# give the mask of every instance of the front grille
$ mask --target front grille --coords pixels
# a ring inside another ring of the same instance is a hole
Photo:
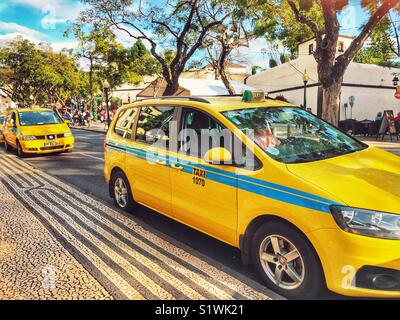
[[[62,145],[58,145],[60,146],[43,147],[39,149],[42,151],[46,151],[53,150],[62,149],[65,147]]]
[[[58,135],[52,134],[50,135],[48,135],[46,136],[47,140],[55,140],[57,136]]]

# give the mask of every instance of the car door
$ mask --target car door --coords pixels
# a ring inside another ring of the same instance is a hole
[[[159,212],[168,216],[172,216],[171,203],[171,192],[170,169],[168,165],[169,129],[169,125],[174,116],[175,108],[170,106],[150,106],[142,106],[134,129],[135,133],[134,139],[128,141],[126,164],[128,172],[128,177],[130,181],[135,201],[145,205]]]
[[[7,132],[6,139],[7,144],[15,148],[16,148],[17,128],[17,116],[15,111],[12,111],[7,118],[7,122],[5,126],[4,131]]]
[[[171,174],[172,198],[172,206],[174,218],[225,242],[232,244],[236,242],[237,214],[237,188],[236,167],[227,165],[213,165],[206,163],[203,159],[205,153],[213,145],[210,141],[212,137],[221,133],[226,129],[209,115],[199,110],[188,108],[183,108],[180,113],[179,131],[179,143],[175,161],[172,165]]]

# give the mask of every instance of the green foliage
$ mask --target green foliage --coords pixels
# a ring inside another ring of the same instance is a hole
[[[270,59],[269,62],[269,67],[272,68],[276,67],[278,65],[276,61],[274,59]]]
[[[278,43],[283,45],[289,52],[291,58],[295,58],[297,54],[297,50],[298,44],[314,37],[312,32],[309,27],[304,24],[297,22],[296,18],[287,1],[277,1],[274,13],[272,19],[269,14],[266,18],[259,21],[256,26],[256,32],[258,36],[265,36],[266,40],[272,43]],[[322,12],[319,1],[313,1],[307,0],[302,4],[305,10],[303,14],[316,22],[321,28],[324,23]],[[299,5],[299,0],[294,1],[298,7]]]
[[[44,50],[43,46],[38,47],[27,40],[21,39],[17,39],[7,46],[0,49],[0,87],[10,98],[21,105],[28,106],[31,102],[29,98],[32,94],[36,104],[44,104],[54,102],[64,102],[66,98],[72,94],[84,94],[87,89],[87,79],[86,75],[78,70],[75,58],[62,53],[55,53],[48,47]]]
[[[254,75],[258,73],[258,72],[265,71],[263,70],[265,69],[260,66],[252,66],[252,70],[251,74]]]

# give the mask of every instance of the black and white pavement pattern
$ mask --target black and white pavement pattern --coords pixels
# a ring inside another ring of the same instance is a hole
[[[203,299],[268,299],[280,297],[266,289],[263,285],[207,257],[179,242],[147,226],[133,217],[120,212],[56,178],[33,167],[13,155],[0,152],[0,299]]]

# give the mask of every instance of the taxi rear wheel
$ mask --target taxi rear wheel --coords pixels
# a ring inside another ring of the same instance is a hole
[[[6,140],[4,143],[4,148],[6,152],[10,152],[11,151],[11,147],[10,146],[7,142]]]
[[[325,279],[319,259],[311,245],[304,235],[294,228],[282,222],[274,221],[262,225],[255,233],[252,243],[252,261],[257,271],[268,287],[272,290],[290,299],[312,299],[318,297],[325,287]]]
[[[115,205],[119,208],[129,212],[133,210],[135,203],[132,196],[130,185],[126,177],[123,173],[119,171],[114,174],[111,180],[111,186],[112,194],[114,201]]]

